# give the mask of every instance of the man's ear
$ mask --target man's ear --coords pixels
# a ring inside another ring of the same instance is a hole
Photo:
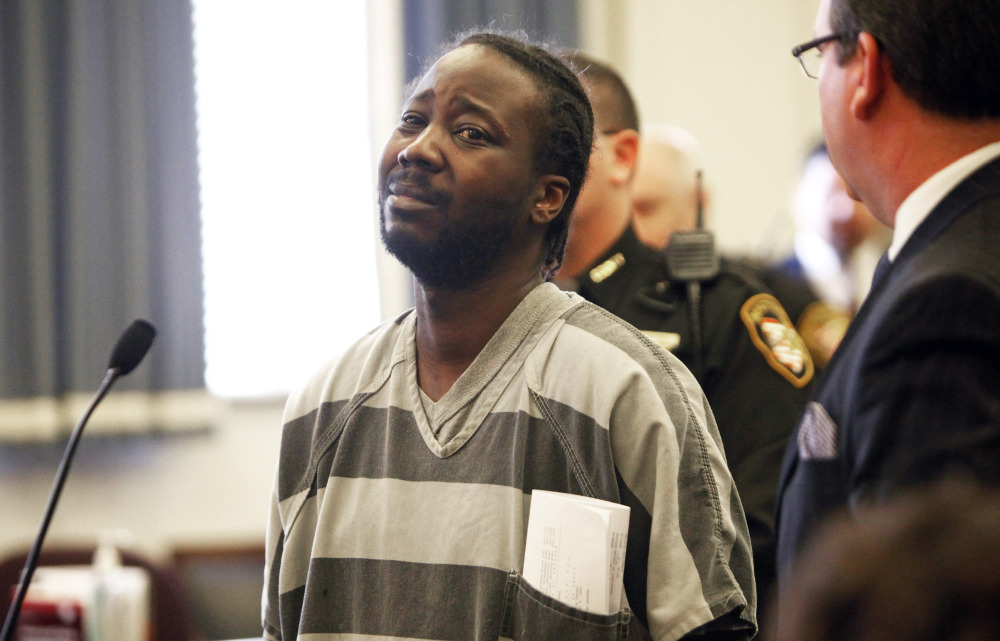
[[[628,182],[634,173],[637,161],[639,146],[639,135],[637,131],[632,129],[624,129],[613,134],[609,134],[610,144],[610,151],[612,161],[610,174],[612,182],[616,185],[621,185]]]
[[[872,34],[866,32],[862,32],[858,35],[855,59],[849,63],[855,65],[852,75],[855,83],[850,102],[851,113],[857,118],[863,120],[868,120],[872,115],[891,80],[891,71],[889,59],[881,49]]]
[[[535,197],[530,217],[533,224],[546,225],[558,216],[566,201],[570,190],[570,181],[564,177],[555,175],[543,175],[539,179],[535,192]]]

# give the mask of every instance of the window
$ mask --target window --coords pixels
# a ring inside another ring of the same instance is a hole
[[[379,322],[379,302],[375,250],[377,238],[373,165],[369,144],[366,3],[305,0],[283,3],[260,0],[194,0],[194,16],[205,287],[207,383],[213,393],[225,396],[280,395]]]

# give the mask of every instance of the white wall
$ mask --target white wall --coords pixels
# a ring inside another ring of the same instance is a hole
[[[768,221],[783,214],[801,155],[819,128],[814,82],[804,77],[788,52],[791,46],[810,37],[816,3],[799,0],[581,0],[588,32],[583,48],[619,67],[634,90],[645,119],[668,121],[685,127],[701,140],[706,152],[706,178],[712,186],[715,202],[713,223],[722,246],[746,250],[766,241]],[[280,403],[225,406],[219,426],[209,434],[119,441],[84,438],[46,544],[76,539],[93,541],[99,528],[130,528],[142,547],[166,553],[176,546],[262,542],[280,423]],[[41,518],[62,449],[53,447],[37,449],[0,448],[0,552],[31,543]],[[379,96],[373,139],[376,157],[398,109],[399,72],[379,56],[373,95]],[[387,43],[399,43],[393,27],[394,3],[380,0],[371,4],[376,47],[381,54]],[[394,287],[405,292],[409,281],[396,274]],[[384,304],[385,316],[396,312],[391,301]]]
[[[804,153],[820,132],[816,82],[804,76],[790,52],[791,47],[810,38],[818,1],[788,0],[581,0],[585,25],[584,50],[618,68],[634,93],[642,120],[668,122],[689,130],[702,144],[705,154],[704,177],[714,199],[709,223],[716,232],[720,247],[753,252],[777,242],[787,244],[787,201]]]

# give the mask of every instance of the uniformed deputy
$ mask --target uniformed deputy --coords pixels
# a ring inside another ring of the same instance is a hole
[[[588,176],[575,208],[558,283],[623,318],[672,351],[698,377],[716,418],[730,468],[744,506],[754,548],[755,571],[759,600],[765,601],[774,578],[774,504],[783,451],[786,443],[805,406],[814,369],[810,354],[781,305],[746,264],[717,257],[708,232],[678,233],[696,227],[695,214],[668,224],[674,234],[665,250],[641,243],[633,226],[633,184],[640,143],[637,109],[625,84],[611,68],[578,53],[570,57],[583,76],[591,97],[597,133]],[[670,177],[661,175],[661,185],[671,185]],[[689,210],[696,212],[693,190]]]

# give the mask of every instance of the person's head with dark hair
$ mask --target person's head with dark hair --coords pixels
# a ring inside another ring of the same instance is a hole
[[[994,488],[987,489],[967,479],[948,479],[928,488],[912,491],[884,504],[865,507],[850,515],[838,515],[825,522],[804,550],[782,595],[775,641],[989,641],[1000,636],[1000,493]]]
[[[1000,63],[1000,2],[989,0],[820,0],[814,31],[816,42],[811,45],[820,56],[817,77],[824,135],[833,164],[844,179],[853,198],[864,202],[876,217],[890,227],[895,227],[897,210],[909,194],[935,174],[956,161],[1000,139],[1000,82],[996,79]]]
[[[557,215],[547,225],[542,273],[547,279],[558,268],[564,250],[570,217],[586,175],[593,138],[593,113],[586,93],[574,71],[555,52],[555,48],[544,44],[531,42],[524,32],[506,33],[478,29],[461,33],[442,47],[442,51],[407,88],[407,101],[411,99],[414,92],[444,57],[463,48],[480,47],[497,55],[529,78],[538,95],[531,99],[531,112],[527,123],[533,128],[532,153],[528,169],[539,175],[549,174],[563,177],[569,183]],[[469,243],[468,255],[480,260],[490,255],[489,249]],[[452,268],[438,270],[449,276],[458,276]]]
[[[587,182],[577,202],[570,231],[564,265],[559,277],[572,278],[593,266],[589,264],[615,242],[629,224],[631,212],[631,183],[635,172],[639,143],[639,117],[632,95],[621,76],[610,66],[580,52],[567,52],[564,57],[577,69],[590,98],[594,115],[595,143],[590,158]]]
[[[891,65],[892,76],[901,89],[927,110],[955,118],[1000,118],[1000,2],[994,0],[830,0],[830,25],[833,33],[843,34],[836,44],[838,62],[843,63],[855,54],[860,32],[870,33],[883,50]]]
[[[567,58],[584,78],[589,87],[591,99],[595,114],[595,126],[598,132],[615,132],[627,129],[639,131],[640,125],[638,110],[632,95],[621,76],[608,65],[578,51],[567,54]]]

